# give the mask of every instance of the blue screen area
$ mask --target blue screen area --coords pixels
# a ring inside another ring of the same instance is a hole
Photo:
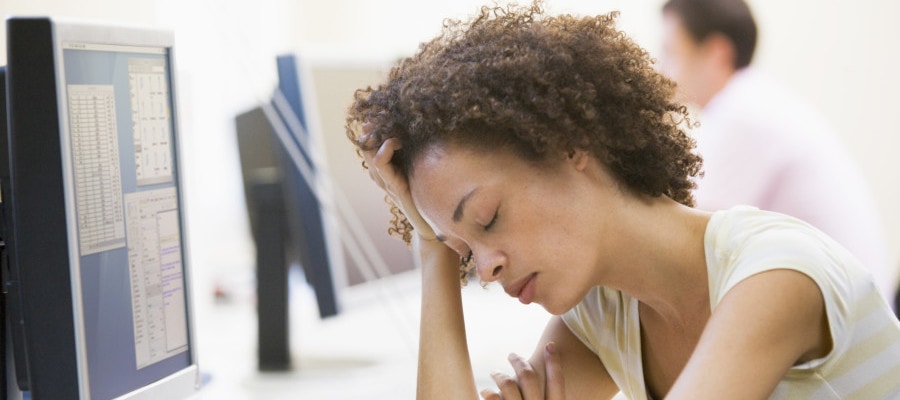
[[[190,366],[188,310],[186,296],[184,238],[175,151],[175,124],[168,49],[63,43],[63,89],[68,131],[63,133],[70,152],[67,176],[75,194],[71,201],[74,205],[76,220],[70,227],[78,236],[78,257],[86,362],[91,399],[113,398],[144,386]]]

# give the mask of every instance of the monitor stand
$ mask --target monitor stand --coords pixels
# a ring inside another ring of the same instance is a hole
[[[288,266],[285,254],[286,215],[282,185],[277,179],[267,179],[258,176],[251,185],[256,222],[253,234],[256,247],[256,282],[258,326],[258,368],[262,371],[285,371],[291,368],[289,337]]]

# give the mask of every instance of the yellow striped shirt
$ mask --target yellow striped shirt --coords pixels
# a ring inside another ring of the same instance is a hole
[[[747,277],[768,270],[790,268],[806,274],[815,281],[823,293],[833,344],[833,350],[824,357],[791,368],[774,390],[771,399],[900,399],[900,323],[876,288],[870,275],[849,252],[815,228],[795,218],[744,206],[714,213],[707,227],[705,238],[706,259],[710,286],[710,302],[712,311],[730,289]],[[640,400],[647,399],[642,367],[638,301],[624,292],[596,286],[576,307],[562,316],[571,331],[600,358],[613,379],[627,398]]]

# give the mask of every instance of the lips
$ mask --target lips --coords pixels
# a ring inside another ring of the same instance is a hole
[[[504,289],[512,297],[519,298],[520,302],[527,304],[533,300],[534,292],[534,280],[537,274],[538,273],[532,273]],[[523,294],[527,294],[527,296],[523,296]]]

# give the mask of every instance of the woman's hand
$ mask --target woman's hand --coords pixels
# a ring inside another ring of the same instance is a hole
[[[484,400],[565,400],[564,381],[559,356],[555,348],[555,344],[551,342],[546,345],[544,350],[545,372],[545,382],[541,382],[542,376],[531,365],[527,360],[515,354],[510,355],[509,360],[517,374],[515,378],[501,373],[493,373],[492,377],[501,392],[485,389],[480,394]]]
[[[478,397],[467,346],[459,277],[459,255],[436,238],[434,231],[424,220],[413,203],[408,180],[391,161],[402,147],[401,141],[391,137],[379,145],[371,134],[375,127],[368,122],[362,125],[363,135],[359,139],[361,149],[372,149],[362,153],[372,180],[386,192],[395,205],[405,216],[414,231],[414,237],[404,237],[412,246],[422,268],[421,309],[417,378],[417,400],[446,399],[469,399]],[[404,236],[410,232],[404,229]]]
[[[403,213],[421,239],[432,241],[437,239],[433,230],[423,219],[416,208],[412,200],[407,177],[403,176],[395,165],[390,162],[396,151],[402,149],[402,144],[396,138],[389,138],[383,142],[377,150],[363,152],[363,156],[369,172],[370,178],[380,187],[385,190],[395,204]],[[364,139],[375,128],[369,123],[365,123],[363,127]]]

